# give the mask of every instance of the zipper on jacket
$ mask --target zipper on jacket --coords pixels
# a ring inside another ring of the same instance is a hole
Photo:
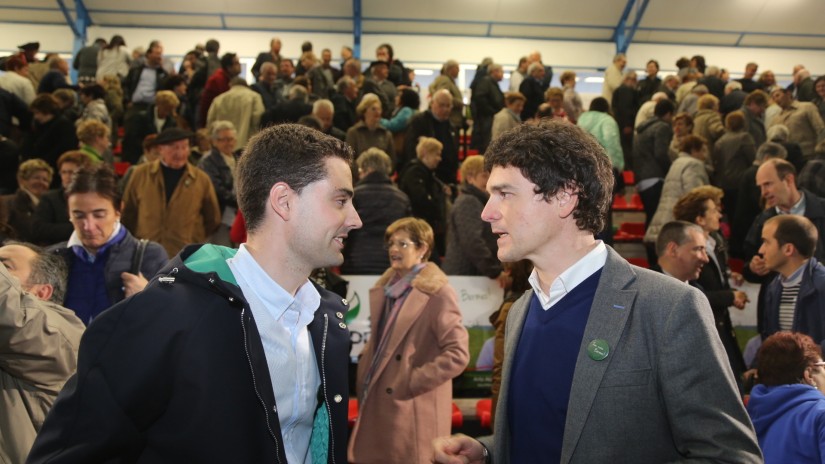
[[[321,369],[322,383],[324,394],[324,400],[328,415],[328,420],[331,450],[330,456],[332,464],[335,464],[335,451],[334,436],[332,418],[332,413],[327,392],[327,385],[325,371],[325,360],[326,344],[329,324],[329,320],[328,314],[324,314],[324,329],[322,338],[321,357]]]
[[[280,449],[278,440],[271,427],[269,421],[269,413],[265,403],[260,394],[257,385],[257,383],[248,347],[247,330],[244,320],[246,307],[241,309],[241,321],[244,343],[244,348],[252,377],[253,385],[256,395],[264,411],[268,431],[275,443],[276,447],[276,459],[279,464],[281,463],[280,458]]]

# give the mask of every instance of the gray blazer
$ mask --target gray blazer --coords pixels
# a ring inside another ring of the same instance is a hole
[[[723,348],[716,331],[708,301],[699,291],[664,275],[630,265],[609,247],[608,257],[600,279],[582,341],[572,384],[561,454],[561,463],[660,463],[676,461],[758,463],[763,461],[753,428],[739,395]],[[506,326],[503,376],[493,436],[481,438],[481,442],[489,449],[496,464],[509,463],[508,396],[512,362],[531,297],[530,290],[516,302],[510,310]],[[588,356],[587,345],[594,339],[606,340],[610,348],[608,358],[596,362]]]

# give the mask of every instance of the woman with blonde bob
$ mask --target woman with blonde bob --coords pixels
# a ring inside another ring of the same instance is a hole
[[[371,333],[358,364],[357,391],[360,408],[358,419],[352,432],[348,453],[349,462],[357,464],[397,462],[412,463],[431,463],[433,439],[450,433],[452,404],[452,379],[463,371],[469,360],[467,332],[463,325],[455,291],[448,282],[447,276],[433,263],[427,261],[434,244],[433,230],[425,221],[415,218],[403,218],[392,223],[386,230],[385,241],[390,260],[390,267],[370,291]]]

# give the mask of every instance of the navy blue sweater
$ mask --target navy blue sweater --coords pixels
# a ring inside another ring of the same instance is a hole
[[[510,461],[516,463],[558,463],[560,459],[566,416],[572,381],[578,355],[594,296],[601,274],[600,270],[587,278],[547,311],[543,310],[537,296],[533,294],[514,357],[508,396],[509,412],[508,417],[512,443]]]

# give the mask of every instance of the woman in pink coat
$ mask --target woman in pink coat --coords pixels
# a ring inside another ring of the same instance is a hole
[[[429,463],[432,456],[431,440],[451,432],[452,379],[461,373],[468,363],[468,334],[463,325],[454,289],[449,285],[447,277],[435,264],[427,261],[434,244],[433,230],[424,220],[404,217],[391,224],[384,235],[390,259],[390,267],[370,291],[371,331],[370,338],[362,353],[358,366],[357,391],[360,407],[358,419],[352,432],[348,453],[349,462],[357,464],[378,463]]]

